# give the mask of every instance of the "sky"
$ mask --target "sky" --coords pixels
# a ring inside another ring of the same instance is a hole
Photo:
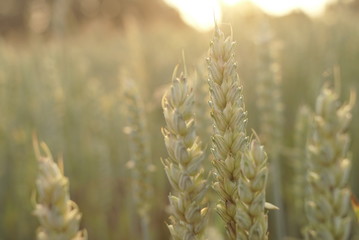
[[[185,22],[199,30],[210,30],[213,26],[213,20],[215,15],[216,20],[220,20],[222,16],[220,4],[225,4],[230,6],[240,2],[249,1],[260,7],[267,13],[280,16],[285,14],[295,9],[300,9],[311,15],[317,15],[321,13],[324,8],[326,3],[330,2],[332,0],[164,0],[170,5],[176,8],[180,11],[181,16]]]

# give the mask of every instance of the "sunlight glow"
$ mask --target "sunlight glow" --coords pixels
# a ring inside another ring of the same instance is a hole
[[[208,30],[213,28],[214,15],[217,21],[221,21],[221,4],[229,6],[233,6],[238,3],[242,2],[249,1],[261,8],[267,13],[275,15],[283,15],[295,9],[300,9],[311,15],[318,15],[323,11],[325,4],[334,0],[165,0],[165,2],[179,10],[181,15],[185,22],[199,30]]]
[[[239,2],[243,2],[243,0],[222,0],[222,1],[225,5],[232,6],[239,3]]]
[[[295,9],[300,9],[311,15],[315,15],[319,14],[324,10],[325,4],[329,2],[328,0],[295,0],[291,1],[285,0],[270,0],[272,1],[264,0],[251,0],[252,2],[264,10],[265,12],[276,15],[282,15],[287,13]]]
[[[165,2],[172,6],[176,8],[180,11],[181,16],[185,22],[199,30],[205,31],[210,29],[214,27],[214,18],[216,21],[220,21],[222,16],[221,13],[221,9],[220,4],[218,0],[165,0]]]

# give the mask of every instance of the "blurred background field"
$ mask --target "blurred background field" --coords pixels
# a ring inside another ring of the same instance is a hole
[[[160,129],[164,126],[161,105],[161,98],[171,79],[174,66],[182,61],[182,50],[185,56],[189,76],[197,69],[200,84],[206,84],[205,64],[212,31],[198,30],[187,25],[176,10],[160,0],[83,0],[79,1],[33,0],[0,0],[0,240],[17,239],[21,240],[34,239],[38,221],[33,215],[37,166],[32,147],[32,132],[47,143],[55,156],[63,156],[66,176],[70,179],[71,198],[78,204],[83,216],[82,224],[88,231],[90,239],[139,239],[139,225],[131,194],[131,175],[126,163],[130,160],[128,138],[124,132],[126,121],[121,85],[121,72],[124,68],[130,77],[139,84],[145,106],[149,128],[152,160],[156,167],[154,205],[151,215],[151,226],[153,239],[169,239],[169,233],[165,224],[168,217],[166,209],[169,185],[159,158],[167,156]],[[282,77],[280,89],[284,105],[284,117],[281,159],[284,207],[283,211],[287,221],[286,235],[294,238],[300,238],[298,221],[294,220],[290,202],[295,198],[288,189],[295,183],[293,169],[298,159],[293,158],[295,120],[299,109],[303,104],[312,107],[324,81],[333,81],[336,69],[340,69],[342,99],[346,102],[352,89],[359,95],[359,0],[331,2],[321,15],[311,16],[300,10],[295,10],[279,16],[272,16],[250,2],[245,2],[230,6],[222,5],[222,28],[228,33],[233,30],[233,38],[237,43],[236,50],[240,76],[243,85],[250,126],[258,131],[261,114],[256,106],[260,55],[266,37],[280,45],[276,62],[281,67]],[[353,110],[353,118],[350,131],[353,161],[351,183],[352,192],[359,197],[359,107],[357,103]]]

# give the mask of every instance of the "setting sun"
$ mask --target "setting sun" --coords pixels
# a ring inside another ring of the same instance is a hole
[[[295,0],[291,1],[285,0],[270,0],[272,1],[264,0],[165,0],[169,5],[173,6],[179,10],[182,18],[185,22],[199,30],[207,30],[213,28],[213,21],[214,17],[219,21],[221,18],[221,5],[233,6],[241,2],[250,1],[262,9],[269,14],[276,15],[283,15],[295,9],[300,9],[312,15],[319,14],[323,9],[326,3],[330,2],[330,0]]]

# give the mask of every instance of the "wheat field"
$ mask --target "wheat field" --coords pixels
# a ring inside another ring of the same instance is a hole
[[[146,24],[135,17],[125,14],[118,28],[101,19],[85,26],[69,28],[67,34],[30,32],[25,36],[0,35],[0,240],[64,240],[77,239],[105,240],[206,239],[293,240],[297,239],[340,240],[359,240],[359,105],[356,99],[359,92],[359,10],[352,5],[332,4],[321,17],[311,18],[299,10],[281,17],[269,16],[253,6],[245,8],[230,8],[223,11],[223,19],[210,31],[202,32],[167,21],[156,21]]]

